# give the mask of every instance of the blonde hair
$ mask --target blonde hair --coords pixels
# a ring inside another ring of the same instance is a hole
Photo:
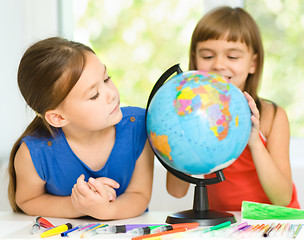
[[[44,117],[45,112],[56,108],[65,98],[77,82],[80,77],[85,65],[86,60],[85,55],[88,51],[94,53],[92,49],[80,43],[71,41],[57,37],[52,37],[37,42],[27,49],[21,59],[18,70],[18,86],[27,104],[36,112],[36,116],[16,142],[11,151],[8,168],[9,178],[8,197],[13,210],[16,211],[22,211],[17,205],[15,200],[16,186],[16,174],[14,164],[15,156],[19,148],[22,138],[29,135],[35,135],[43,137],[50,137],[55,135],[57,129],[48,124]]]
[[[252,48],[253,52],[257,55],[256,64],[256,70],[254,74],[249,74],[246,80],[244,91],[246,91],[253,97],[257,104],[260,110],[260,103],[257,94],[258,88],[262,74],[264,58],[264,52],[259,29],[253,18],[244,10],[242,8],[220,7],[211,11],[201,18],[197,24],[192,35],[189,57],[189,70],[197,70],[196,59],[196,49],[198,42],[201,42],[209,40],[225,39],[225,40],[234,42],[239,41],[244,42],[248,48]]]

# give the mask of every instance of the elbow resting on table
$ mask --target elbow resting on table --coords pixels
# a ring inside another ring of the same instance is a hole
[[[16,200],[16,204],[22,212],[26,214],[27,215],[35,216],[34,215],[36,214],[32,213],[31,213],[30,209],[28,209],[24,206],[26,202],[21,202]]]
[[[293,189],[291,185],[290,191],[289,189],[288,193],[284,194],[280,193],[280,197],[278,197],[275,199],[274,199],[271,201],[273,205],[276,205],[285,207],[289,205],[291,203],[292,199]]]
[[[176,198],[180,198],[184,197],[187,193],[187,191],[179,191],[177,190],[173,191],[168,188],[167,187],[167,192],[172,196]]]

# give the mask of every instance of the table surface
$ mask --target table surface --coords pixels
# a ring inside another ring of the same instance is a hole
[[[37,216],[30,216],[23,214],[19,213],[7,212],[0,212],[0,239],[41,239],[39,234],[31,234],[32,226],[36,221]],[[106,223],[110,225],[140,224],[165,224],[166,219],[168,215],[175,213],[173,212],[147,212],[137,217],[120,220],[102,221],[87,217],[87,218],[70,219],[56,218],[51,218],[47,217],[46,219],[50,221],[54,225],[59,225],[64,224],[70,222],[73,226],[80,225],[84,225],[88,223]],[[94,236],[89,237],[87,238],[112,239],[131,239],[131,237],[126,234],[99,234]],[[230,238],[211,235],[200,239],[245,239],[249,239],[248,235],[230,237]],[[241,212],[232,212],[234,215],[237,221],[233,226],[235,226],[247,220],[241,220]],[[304,227],[300,232],[296,239],[304,239]],[[271,239],[293,239],[292,237],[286,238],[285,236],[284,238],[276,236],[277,237],[268,237]],[[63,238],[59,235],[47,238],[50,239],[61,239]],[[251,235],[250,239],[265,239],[265,238],[259,236],[254,238]],[[249,224],[257,224],[262,222],[255,222],[253,221]],[[304,223],[304,220],[298,221],[298,223]],[[185,239],[184,237],[179,239]],[[173,238],[167,238],[170,239],[175,239]]]
[[[40,238],[39,234],[32,234],[31,232],[32,226],[35,222],[37,216],[30,216],[23,214],[19,213],[7,212],[0,212],[0,239],[36,239]],[[87,223],[106,223],[110,225],[140,224],[164,224],[168,215],[173,214],[173,212],[147,212],[139,216],[132,218],[120,220],[104,221],[97,220],[92,218],[69,219],[57,218],[51,218],[47,217],[46,219],[50,221],[54,225],[59,225],[64,224],[69,222],[74,226],[79,225],[79,224],[83,225]],[[88,238],[116,239],[132,239],[125,234],[103,234],[99,234]],[[233,213],[236,218],[237,222],[240,222],[240,212]],[[49,237],[49,239],[63,239],[60,235],[56,236]]]

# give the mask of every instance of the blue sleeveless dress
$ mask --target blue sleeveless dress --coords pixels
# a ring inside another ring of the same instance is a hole
[[[120,188],[115,190],[118,196],[124,193],[130,182],[135,166],[136,162],[143,150],[147,138],[145,126],[145,109],[134,107],[122,107],[123,119],[115,126],[116,130],[116,136],[115,143],[108,159],[104,166],[99,171],[94,171],[90,168],[76,156],[70,147],[61,128],[54,138],[45,139],[32,136],[25,136],[22,140],[27,145],[35,168],[40,178],[46,182],[45,187],[47,193],[60,196],[69,196],[75,183],[80,175],[84,173],[86,182],[91,177],[95,178],[102,177],[110,178],[116,181],[120,184]]]

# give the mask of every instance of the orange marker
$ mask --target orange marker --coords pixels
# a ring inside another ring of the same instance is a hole
[[[257,230],[260,231],[261,231],[265,228],[265,224],[261,224]]]
[[[258,224],[254,226],[251,230],[252,231],[258,230],[257,229],[261,226]]]
[[[188,229],[195,228],[199,226],[199,223],[197,222],[193,222],[191,223],[182,223],[166,225],[160,226],[151,230],[151,234],[167,231],[168,231],[180,228],[186,228]]]
[[[270,232],[269,236],[272,236],[278,232],[282,225],[279,223],[278,223],[275,228],[274,228],[272,232]]]

